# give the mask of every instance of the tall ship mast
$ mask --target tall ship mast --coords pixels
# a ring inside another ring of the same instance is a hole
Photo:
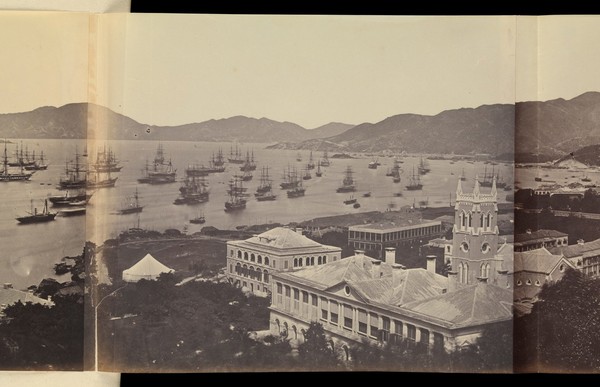
[[[401,182],[401,178],[400,176],[401,172],[401,168],[399,163],[397,159],[394,159],[394,163],[393,167],[391,171],[391,175],[389,175],[393,178],[393,182],[395,183],[399,183]]]
[[[342,186],[338,187],[335,191],[339,193],[344,192],[353,192],[356,190],[355,183],[353,177],[353,172],[350,166],[347,166],[345,173],[345,176],[342,182]]]
[[[242,155],[241,149],[239,147],[237,141],[235,144],[235,151],[232,144],[230,151],[230,155],[228,159],[229,162],[235,164],[243,164],[245,160]]]
[[[25,170],[45,170],[48,168],[48,164],[45,161],[44,157],[44,153],[45,152],[41,151],[39,159],[35,160],[35,152],[34,155],[34,160],[33,165],[26,165],[24,166]]]
[[[160,142],[158,145],[156,154],[151,169],[148,163],[143,173],[143,177],[137,182],[152,184],[163,184],[176,182],[176,170],[173,166],[171,160],[166,160],[163,147]]]
[[[420,175],[417,173],[415,173],[414,165],[413,167],[412,174],[410,178],[409,183],[406,187],[407,190],[422,190],[423,186],[420,180]]]
[[[119,164],[119,162],[114,153],[109,146],[108,151],[105,144],[102,151],[97,152],[96,160],[91,166],[92,169],[98,172],[118,172],[123,168]]]
[[[244,172],[257,170],[256,169],[256,165],[254,161],[254,153],[252,150],[252,155],[250,155],[249,151],[247,151],[246,158],[243,164],[240,168],[240,170]]]
[[[287,170],[288,171],[284,170],[283,181],[280,185],[281,189],[290,189],[294,188],[298,185],[297,172],[296,167],[292,170],[289,164]]]
[[[225,160],[222,149],[220,147],[217,152],[216,157],[215,157],[213,153],[212,162],[212,164],[216,167],[220,167],[224,166],[225,162]]]
[[[261,201],[274,200],[276,199],[276,195],[272,193],[272,180],[269,178],[268,167],[263,167],[261,171],[260,183],[256,190],[255,197],[257,201]]]
[[[60,189],[71,189],[86,188],[86,175],[85,170],[80,163],[80,156],[76,148],[75,159],[72,167],[70,164],[68,160],[67,160],[65,168],[65,176],[59,180],[59,185]]]
[[[330,166],[330,162],[328,158],[328,153],[329,152],[325,151],[323,152],[323,156],[321,160],[321,166],[326,167]]]
[[[323,173],[321,169],[321,160],[319,159],[317,163],[317,170],[315,174],[317,177],[321,177]]]
[[[302,185],[302,180],[298,175],[296,171],[290,175],[290,182],[292,186],[292,188],[291,189],[287,191],[287,194],[288,198],[295,198],[306,195],[305,194],[305,189]]]
[[[307,164],[307,169],[310,170],[315,168],[315,164],[313,158],[313,153],[311,149],[310,153],[309,160]]]
[[[429,164],[428,161],[421,156],[420,161],[418,168],[418,171],[420,175],[424,175],[430,172]]]
[[[247,201],[246,198],[247,197],[246,190],[248,189],[243,187],[243,182],[240,175],[234,175],[231,179],[229,183],[229,188],[227,192],[229,196],[228,200],[225,203],[225,211],[230,212],[245,209]]]
[[[139,213],[143,211],[144,206],[140,205],[139,201],[139,197],[137,187],[134,194],[132,197],[128,198],[128,200],[124,205],[119,211],[119,213],[123,215],[135,213]]]
[[[9,165],[8,161],[6,139],[4,142],[3,171],[0,175],[0,182],[23,181],[29,180],[33,173],[27,173],[23,171],[23,165],[20,165],[20,173],[9,173]]]
[[[101,172],[97,170],[95,171],[88,171],[88,176],[86,184],[87,188],[107,188],[114,187],[118,178],[112,178],[110,171],[105,172]]]
[[[179,190],[181,195],[172,203],[177,205],[184,204],[197,204],[206,202],[209,200],[209,196],[208,185],[203,177],[187,176]]]
[[[487,172],[487,166],[485,166],[484,169],[484,174],[483,178],[480,182],[480,186],[483,187],[492,187],[493,181],[495,177],[496,181],[496,184],[497,188],[502,188],[506,187],[507,183],[502,179],[499,173],[495,171],[495,166],[492,167],[492,172],[490,173]]]

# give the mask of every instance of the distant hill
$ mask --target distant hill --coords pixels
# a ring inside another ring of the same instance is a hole
[[[376,152],[385,150],[398,152],[443,154],[448,153],[464,154],[485,153],[496,155],[514,152],[514,106],[506,104],[486,105],[474,109],[468,108],[445,111],[434,116],[411,114],[395,115],[377,123],[362,123],[338,135],[322,139],[313,139],[298,143],[277,144],[272,148],[325,150],[331,151]]]
[[[530,153],[555,156],[557,158],[588,145],[600,143],[600,92],[588,92],[570,100],[558,99],[541,102],[521,102],[516,104],[516,125],[518,129],[515,144],[517,153]]]
[[[596,144],[597,145],[590,145],[579,149],[563,157],[556,161],[556,164],[561,165],[567,165],[570,163],[576,162],[584,164],[590,166],[600,166],[600,145]]]
[[[263,142],[268,143],[283,141],[301,141],[313,138],[327,137],[338,134],[354,126],[341,123],[330,123],[314,129],[306,129],[299,125],[289,122],[280,122],[264,118],[259,119],[240,116],[174,126],[163,126],[143,124],[102,106],[83,103],[75,103],[57,107],[43,107],[29,112],[5,114],[0,115],[0,135],[4,138],[42,138],[63,139],[85,138],[89,132],[89,137],[104,136],[103,134],[96,134],[96,128],[107,128],[109,138],[133,140],[137,139],[150,140],[217,141]]]

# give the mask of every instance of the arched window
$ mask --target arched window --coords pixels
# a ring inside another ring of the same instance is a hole
[[[249,268],[248,277],[252,279],[256,278],[255,277],[255,272],[253,267],[251,265]]]
[[[245,277],[249,276],[248,275],[248,269],[247,265],[244,265],[242,271],[242,275]]]
[[[327,256],[323,256],[323,264],[326,264],[327,262]]]
[[[250,260],[251,262],[255,262],[255,254],[252,253],[250,256]]]
[[[466,226],[466,214],[463,210],[460,215],[460,221],[461,227],[463,230]]]
[[[490,274],[490,264],[488,264],[490,263],[486,264],[486,270],[485,277],[488,278],[489,278]]]
[[[230,257],[234,257],[234,250],[232,250],[234,249],[230,250]]]
[[[298,264],[301,268],[303,266],[302,261],[303,261],[302,258],[299,258],[298,260]]]
[[[269,283],[269,274],[267,270],[264,270],[263,273],[263,280],[265,283]]]
[[[294,337],[294,339],[297,339],[298,338],[297,329],[295,325],[292,325],[292,330]]]
[[[269,259],[268,257],[264,257],[264,261],[265,265],[267,265],[268,267],[269,263]]]
[[[461,261],[458,266],[458,281],[459,283],[463,283],[463,264]]]
[[[346,362],[347,361],[350,359],[349,353],[349,349],[347,345],[343,345],[342,348],[344,352]]]
[[[489,212],[487,215],[487,229],[490,229],[491,228],[491,224],[492,216]]]
[[[298,266],[298,262],[297,258],[294,258],[293,265],[293,267],[297,267]]]
[[[248,253],[246,252],[244,252],[244,260],[248,260]]]
[[[306,331],[305,329],[301,329],[301,334],[303,342],[305,339],[306,341]]]
[[[486,264],[484,263],[482,263],[480,267],[480,277],[485,278],[486,268]]]
[[[306,257],[305,262],[305,266],[310,266],[310,258],[308,257]]]
[[[319,266],[320,265],[322,264],[322,257],[320,256],[318,256],[318,262],[317,260]]]
[[[468,267],[468,263],[464,263],[464,267],[463,268],[464,272],[463,277],[465,285],[466,284],[468,284],[468,272],[469,268]]]
[[[229,272],[232,273],[233,273],[233,266],[231,263],[229,266]]]
[[[238,250],[237,253],[237,258],[241,259],[242,257],[242,252]]]
[[[288,326],[287,322],[284,322],[283,327],[282,336],[287,337],[288,335]]]
[[[480,217],[480,227],[484,229],[485,230],[484,218],[484,214],[482,213]]]
[[[241,264],[238,262],[236,265],[236,266],[235,270],[238,275],[242,274],[241,273]]]
[[[259,255],[257,257],[257,262],[258,264],[262,264],[262,257],[263,256]]]
[[[472,214],[473,213],[469,212],[468,217],[468,226],[469,228],[472,227]]]
[[[277,327],[277,330],[280,334],[281,332],[281,327],[280,322],[277,318],[275,321],[275,323]]]

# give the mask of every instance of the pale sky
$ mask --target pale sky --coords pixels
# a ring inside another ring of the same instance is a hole
[[[240,115],[294,122],[310,128],[334,121],[351,123],[376,122],[392,115],[403,113],[436,114],[443,110],[497,103],[512,103],[516,100],[545,100],[561,97],[569,99],[589,90],[600,90],[600,18],[587,17],[518,18],[512,17],[383,17],[172,15],[103,15],[100,20],[98,81],[87,85],[87,49],[88,16],[75,14],[2,14],[0,18],[0,47],[4,59],[0,69],[0,113],[31,110],[44,105],[55,106],[92,99],[140,122],[161,125],[174,125]]]

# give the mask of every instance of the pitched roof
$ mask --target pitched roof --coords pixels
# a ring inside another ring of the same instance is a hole
[[[514,243],[518,244],[534,240],[551,240],[551,239],[567,237],[569,235],[555,230],[540,229],[540,230],[529,232],[530,233],[515,234],[514,239]]]
[[[507,289],[492,285],[481,283],[464,287],[455,291],[446,293],[435,297],[420,301],[416,301],[405,305],[405,308],[417,313],[443,320],[450,323],[455,326],[466,326],[483,324],[493,321],[497,321],[508,320],[512,318],[512,291]]]
[[[501,269],[509,272],[507,273],[514,273],[514,245],[506,242],[499,246],[495,258],[502,261],[501,265]]]
[[[314,251],[340,251],[340,248],[321,244],[291,229],[284,227],[277,227],[245,240],[229,242],[230,244],[239,245],[248,245],[255,248],[260,247],[268,249],[281,251],[299,249],[304,253],[310,254]]]
[[[562,259],[562,255],[554,255],[544,248],[543,248],[522,252],[518,252],[514,253],[514,272],[524,272],[540,273],[549,275],[552,271]]]
[[[600,250],[600,239],[596,239],[596,240],[589,242],[560,247],[560,246],[550,248],[549,251],[554,254],[563,254],[567,258],[571,258],[584,255],[583,254],[597,250]]]
[[[429,225],[437,225],[441,223],[440,221],[436,220],[425,220],[415,216],[410,216],[412,217],[401,218],[394,221],[390,221],[360,225],[351,226],[350,230],[371,231],[391,231],[420,226]]]
[[[148,279],[157,277],[163,273],[169,273],[174,272],[174,270],[166,266],[155,259],[152,255],[148,253],[139,261],[131,267],[123,271],[123,280],[138,280],[144,278]]]
[[[30,302],[36,304],[40,304],[48,306],[54,305],[53,302],[36,296],[32,293],[11,288],[9,289],[0,289],[0,305],[0,309],[4,309],[1,306],[3,305],[7,306],[20,302],[24,304]]]

